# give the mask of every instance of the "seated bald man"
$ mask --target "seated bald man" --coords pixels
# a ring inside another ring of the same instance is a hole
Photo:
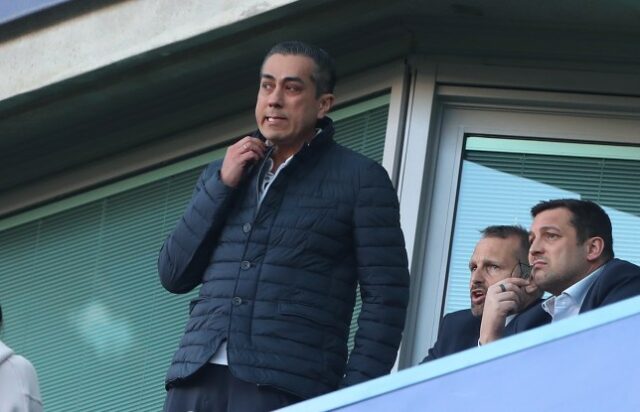
[[[481,231],[482,237],[477,243],[469,262],[470,278],[470,290],[471,308],[447,314],[443,318],[440,326],[437,340],[434,346],[428,350],[428,354],[422,363],[477,346],[478,342],[485,298],[488,288],[499,281],[514,277],[529,277],[529,268],[527,263],[527,256],[529,248],[528,233],[522,226],[490,226]],[[526,306],[531,304],[538,303],[541,293],[536,290],[528,296],[528,301],[522,303]]]

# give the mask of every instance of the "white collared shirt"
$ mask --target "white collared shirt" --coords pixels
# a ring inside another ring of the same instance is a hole
[[[266,159],[268,166],[267,171],[260,185],[260,189],[258,202],[258,206],[260,206],[269,188],[278,175],[290,162],[294,155],[291,155],[281,164],[275,172],[270,171],[272,170],[274,162],[271,158]],[[323,131],[317,128],[316,133],[313,138],[314,138]]]
[[[275,172],[270,171],[273,167],[274,162],[271,158],[267,159],[267,171],[260,185],[260,192],[259,196],[258,205],[260,206],[269,188],[280,172],[286,167],[293,157],[293,154],[281,164]]]
[[[581,280],[568,288],[559,295],[550,297],[542,303],[542,307],[552,318],[552,322],[554,322],[577,315],[578,314],[588,291],[595,280],[605,265],[603,265]]]

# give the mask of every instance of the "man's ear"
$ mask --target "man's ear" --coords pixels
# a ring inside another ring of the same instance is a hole
[[[335,99],[334,95],[330,93],[326,93],[321,95],[318,99],[318,111],[317,118],[322,119],[331,109],[334,103]]]
[[[595,236],[586,240],[587,254],[587,260],[591,262],[598,260],[601,256],[604,250],[605,244],[603,238]]]

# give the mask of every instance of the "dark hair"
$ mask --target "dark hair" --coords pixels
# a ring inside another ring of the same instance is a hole
[[[520,253],[526,256],[530,248],[529,235],[528,231],[523,227],[519,225],[492,225],[494,226],[489,226],[480,231],[483,238],[497,238],[506,239],[513,236],[519,238],[520,242]]]
[[[301,55],[311,58],[315,64],[315,69],[312,78],[316,85],[316,97],[326,93],[333,93],[336,82],[336,73],[334,61],[326,51],[318,47],[310,45],[300,41],[286,41],[277,44],[271,48],[264,58],[263,63],[270,57],[275,54],[290,55]]]
[[[571,212],[572,216],[570,222],[576,231],[579,244],[584,243],[588,238],[598,236],[604,240],[604,247],[602,255],[607,261],[614,258],[612,231],[612,227],[610,219],[606,212],[596,203],[588,200],[570,199],[554,199],[556,200],[542,201],[531,209],[531,215],[534,217],[538,214],[546,210],[561,208],[566,208]]]

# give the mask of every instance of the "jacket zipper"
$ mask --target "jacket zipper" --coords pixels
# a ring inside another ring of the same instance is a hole
[[[258,176],[256,180],[255,190],[256,196],[256,207],[253,218],[252,224],[254,223],[257,217],[259,210],[261,206],[260,197],[260,187],[261,187],[265,172],[265,167],[269,164],[267,161],[270,157],[275,147],[276,146],[270,146],[266,153],[261,167],[258,173]]]

